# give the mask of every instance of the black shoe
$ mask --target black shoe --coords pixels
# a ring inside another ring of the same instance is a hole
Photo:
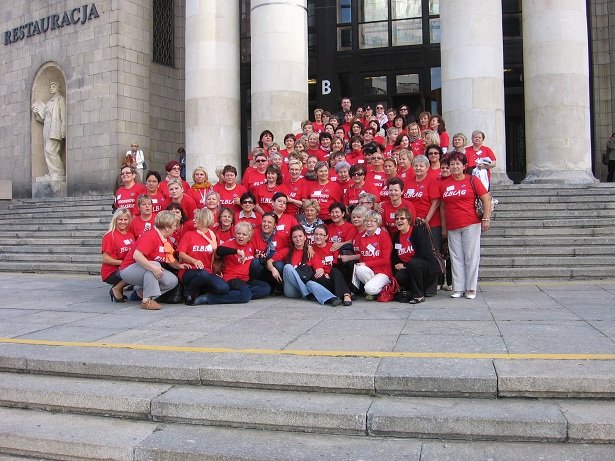
[[[433,297],[437,295],[437,292],[426,292],[425,295],[425,297]]]
[[[184,296],[184,304],[189,306],[193,306],[194,304],[194,299],[191,295],[188,295]]]
[[[395,301],[399,302],[404,303],[408,302],[412,298],[409,292],[404,290],[402,290],[395,294],[394,299]]]
[[[337,297],[334,297],[330,302],[330,303],[332,307],[336,307],[342,304],[342,300]]]
[[[123,303],[127,302],[127,300],[126,296],[122,296],[122,298],[116,298],[113,292],[113,291],[112,287],[109,291],[110,296],[111,298],[111,302],[119,303]]]
[[[417,304],[421,303],[425,301],[425,297],[420,297],[422,298],[414,298],[409,300],[408,303],[411,304]]]

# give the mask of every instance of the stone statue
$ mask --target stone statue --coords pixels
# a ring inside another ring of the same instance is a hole
[[[56,181],[65,181],[65,170],[61,155],[62,145],[66,135],[66,104],[65,99],[60,92],[61,86],[58,82],[51,82],[50,87],[51,99],[45,104],[39,101],[33,104],[32,111],[37,121],[43,124],[44,152],[46,162],[48,169],[48,173],[44,178]]]

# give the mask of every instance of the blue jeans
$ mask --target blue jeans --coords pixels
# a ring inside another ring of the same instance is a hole
[[[323,305],[328,301],[335,298],[336,296],[323,286],[316,282],[311,280],[306,283],[302,281],[295,269],[291,264],[285,264],[283,271],[283,287],[285,296],[291,298],[303,298],[312,293],[318,302]]]
[[[227,287],[227,292],[224,294],[211,294],[207,296],[207,304],[236,304],[247,303],[252,299],[259,299],[265,297],[271,293],[271,286],[265,282],[256,280],[247,283],[243,282],[238,289],[229,289],[228,283],[224,281],[223,282]]]
[[[220,277],[211,273],[204,269],[190,269],[185,271],[183,278],[183,283],[185,287],[187,295],[193,296],[197,296],[203,292],[215,294],[226,294],[229,290],[228,284]]]

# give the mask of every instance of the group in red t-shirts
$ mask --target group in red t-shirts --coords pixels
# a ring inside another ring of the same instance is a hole
[[[282,261],[296,267],[291,230],[300,224],[297,234],[305,234],[310,258],[322,288],[327,290],[342,303],[351,303],[351,291],[339,287],[352,286],[354,291],[364,290],[368,297],[377,297],[392,281],[396,265],[409,266],[416,252],[399,241],[400,228],[397,218],[401,210],[430,227],[435,246],[440,250],[447,238],[452,270],[453,297],[476,298],[481,233],[489,229],[491,211],[488,190],[491,169],[497,164],[493,150],[483,144],[486,135],[478,130],[472,133],[472,146],[458,146],[459,133],[453,137],[455,147],[448,155],[449,139],[444,120],[437,114],[422,113],[417,121],[408,116],[407,105],[401,114],[391,110],[374,115],[370,107],[360,108],[355,116],[346,98],[343,112],[336,116],[320,109],[315,110],[316,122],[302,122],[303,132],[286,134],[282,151],[269,130],[264,130],[259,139],[259,146],[251,151],[248,165],[238,183],[239,171],[234,165],[226,165],[219,174],[219,182],[212,184],[204,167],[197,167],[192,174],[192,187],[180,177],[178,161],[171,161],[165,167],[167,175],[164,179],[155,171],[147,172],[144,185],[137,182],[136,173],[129,166],[121,169],[121,185],[115,193],[115,208],[128,208],[129,214],[114,219],[113,229],[102,239],[103,279],[112,285],[111,298],[116,303],[126,299],[122,291],[126,284],[113,268],[120,265],[124,268],[140,262],[132,256],[137,245],[150,252],[144,257],[164,263],[160,232],[153,234],[157,213],[174,207],[186,222],[176,225],[164,241],[174,248],[176,258],[193,263],[193,267],[179,272],[179,280],[187,287],[186,304],[206,304],[248,301],[276,288],[274,276],[255,271],[254,260],[271,261],[277,276],[283,279]],[[352,209],[365,206],[365,219],[360,229],[348,220]],[[200,210],[210,211],[211,222],[201,229],[193,223],[202,218]],[[347,263],[354,260],[350,277],[347,269],[338,271],[342,249]],[[275,216],[275,230],[268,234],[263,223],[264,216]],[[478,197],[484,203],[485,213],[479,218],[474,209],[474,200]],[[423,294],[416,290],[407,302],[435,294],[435,289]],[[224,287],[203,280],[227,282]],[[453,174],[444,178],[442,165]],[[210,279],[198,271],[208,270]],[[260,282],[270,283],[268,291]],[[319,211],[312,215],[309,206]],[[354,259],[346,257],[354,251]]]

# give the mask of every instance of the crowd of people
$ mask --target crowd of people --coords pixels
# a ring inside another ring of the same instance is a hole
[[[110,285],[111,302],[127,302],[126,289],[133,286],[133,297],[140,298],[142,309],[160,309],[163,295],[173,292],[188,305],[245,303],[271,294],[310,299],[321,304],[350,306],[355,296],[417,304],[441,290],[451,291],[451,298],[476,298],[481,234],[490,229],[491,201],[489,192],[490,170],[497,164],[493,151],[483,144],[486,135],[478,130],[471,134],[471,145],[462,132],[449,137],[443,117],[423,111],[415,120],[408,116],[407,105],[397,109],[365,106],[352,112],[350,100],[344,97],[340,114],[334,115],[316,108],[313,120],[303,121],[301,134],[286,134],[279,145],[271,131],[265,129],[248,157],[249,164],[240,177],[238,168],[231,164],[214,173],[214,184],[205,168],[197,166],[192,173],[192,185],[182,179],[180,163],[174,160],[166,163],[164,177],[156,171],[139,172],[140,162],[122,164],[111,225],[102,240],[102,279]],[[438,252],[448,257],[446,270],[442,271]],[[484,205],[482,217],[475,210],[476,198]]]

